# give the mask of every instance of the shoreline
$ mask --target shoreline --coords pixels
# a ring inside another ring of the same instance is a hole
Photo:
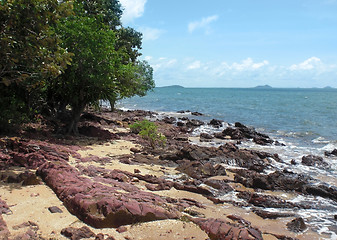
[[[247,141],[247,137],[240,139],[229,139],[223,136],[224,144],[217,147],[203,147],[193,144],[190,138],[191,130],[199,126],[200,122],[189,119],[183,120],[181,126],[168,117],[156,122],[159,131],[167,137],[167,146],[163,149],[150,149],[146,141],[129,131],[126,125],[154,114],[147,111],[136,110],[129,112],[114,112],[88,113],[81,124],[83,133],[89,136],[80,138],[60,139],[50,136],[45,139],[2,139],[1,160],[6,161],[6,165],[2,164],[1,177],[6,183],[2,183],[0,198],[6,202],[0,209],[2,219],[7,223],[7,231],[0,228],[0,235],[12,238],[27,234],[33,239],[47,239],[51,237],[58,239],[68,239],[63,235],[79,234],[64,229],[70,226],[91,235],[90,239],[106,239],[110,236],[117,239],[221,239],[229,233],[233,234],[232,239],[237,239],[238,235],[251,239],[303,239],[330,239],[330,235],[314,233],[310,222],[305,223],[305,228],[301,228],[300,219],[290,224],[295,219],[301,218],[299,212],[311,207],[291,202],[295,195],[309,195],[310,180],[302,181],[295,173],[279,172],[271,179],[264,179],[263,171],[279,161],[278,156],[258,151],[239,148],[238,141]],[[43,205],[42,209],[31,209],[23,204],[34,199],[38,205],[49,197],[53,199],[50,204]],[[257,132],[250,132],[256,142],[265,143],[272,139]],[[26,181],[21,174],[28,170],[28,179],[37,179],[38,185],[21,186]],[[299,189],[286,189],[290,187],[279,182],[295,179]],[[62,213],[49,213],[48,206],[54,205],[61,209]],[[53,225],[45,226],[46,216],[54,216],[49,222],[58,222],[58,228]],[[17,216],[22,215],[23,208],[29,214],[21,220]],[[213,140],[204,134],[200,139],[205,142]],[[122,199],[118,204],[112,199]],[[294,211],[295,215],[286,214]],[[245,130],[244,126],[236,126]],[[92,233],[82,226],[88,227]],[[62,172],[61,178],[56,177]],[[271,209],[278,210],[270,213]],[[137,206],[142,206],[140,211]],[[7,167],[11,165],[13,169]]]

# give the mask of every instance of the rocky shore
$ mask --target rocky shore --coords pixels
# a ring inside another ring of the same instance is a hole
[[[330,235],[316,232],[309,221],[307,222],[297,213],[302,210],[316,208],[309,203],[289,201],[296,196],[305,196],[320,197],[337,203],[337,189],[315,180],[308,176],[292,172],[286,169],[277,169],[272,165],[283,161],[278,155],[260,151],[244,149],[239,144],[244,141],[250,141],[262,145],[282,145],[269,137],[239,123],[229,126],[222,131],[212,134],[203,133],[196,137],[198,142],[223,141],[218,147],[198,145],[191,135],[192,131],[205,123],[196,119],[185,117],[178,118],[168,117],[157,118],[156,113],[144,111],[117,111],[96,113],[88,112],[82,115],[79,131],[80,137],[67,137],[55,135],[44,125],[27,127],[20,136],[4,137],[0,138],[0,239],[195,239],[330,239]],[[147,141],[129,130],[128,125],[145,118],[155,120],[159,131],[167,138],[165,147],[151,148]],[[302,158],[302,164],[324,168],[329,167],[322,157],[309,155]],[[214,119],[207,124],[216,128],[223,125],[222,121]],[[337,215],[326,216],[336,221]],[[336,155],[334,150],[326,156]]]

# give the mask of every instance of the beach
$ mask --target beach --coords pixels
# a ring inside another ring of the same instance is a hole
[[[323,180],[327,182],[335,180],[322,177],[322,182],[313,181],[310,177],[285,169],[276,168],[283,162],[278,154],[244,147],[247,142],[268,148],[268,146],[279,146],[283,144],[256,130],[239,123],[228,125],[219,120],[207,122],[196,119],[188,111],[173,115],[160,116],[154,112],[138,110],[132,111],[117,111],[88,112],[82,115],[79,137],[67,137],[56,135],[43,126],[27,128],[21,135],[1,138],[0,153],[1,164],[0,207],[0,236],[4,239],[336,239],[337,229],[332,226],[327,227],[326,231],[316,227],[314,220],[304,218],[302,213],[317,209],[311,202],[330,202],[332,206],[336,205],[337,188],[323,185]],[[130,124],[144,119],[153,120],[158,127],[158,131],[166,137],[166,145],[152,148],[147,141],[129,130]],[[326,161],[315,156],[308,156],[308,163],[324,168]],[[222,131],[215,131],[211,134],[195,131],[203,126],[211,126]],[[330,216],[322,216],[332,222],[337,220],[333,208]],[[333,150],[330,158],[335,159]],[[297,201],[304,196],[305,201]]]

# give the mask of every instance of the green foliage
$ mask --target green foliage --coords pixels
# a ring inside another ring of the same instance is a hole
[[[67,16],[70,12],[68,3],[61,3],[56,0],[9,0],[0,2],[0,57],[0,82],[7,86],[13,83],[24,83],[29,90],[43,84],[40,78],[50,76],[58,76],[70,60],[70,54],[64,49],[59,46],[59,40],[53,29],[61,17]]]
[[[157,132],[157,125],[154,123],[146,119],[140,122],[138,121],[130,126],[131,131],[138,134],[143,138],[147,140],[153,149],[157,146],[164,146],[166,142],[166,137],[160,133]]]
[[[69,4],[53,0],[0,0],[0,100],[1,104],[0,109],[0,131],[6,131],[11,127],[25,121],[31,120],[41,106],[41,98],[47,81],[60,74],[70,62],[71,54],[59,45],[60,41],[54,30],[60,18],[67,16],[71,13],[71,8]]]
[[[1,103],[0,122],[10,124],[18,120],[29,119],[42,110],[53,117],[61,119],[61,115],[66,117],[66,107],[70,105],[71,113],[67,117],[62,119],[68,121],[68,131],[77,134],[77,126],[81,113],[88,104],[94,104],[101,100],[107,100],[111,102],[136,95],[143,96],[154,87],[153,71],[147,62],[139,60],[142,38],[142,34],[131,28],[121,26],[122,7],[118,0],[76,0],[72,1],[64,0],[0,0],[0,57],[0,99]]]

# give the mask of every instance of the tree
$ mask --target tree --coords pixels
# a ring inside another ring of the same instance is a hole
[[[114,76],[114,67],[119,60],[114,48],[115,40],[115,33],[104,24],[95,18],[83,16],[74,16],[67,19],[59,26],[58,31],[62,38],[62,42],[61,46],[68,49],[68,51],[73,53],[72,64],[54,81],[51,84],[48,91],[52,93],[51,96],[59,102],[59,108],[68,105],[71,107],[71,118],[68,127],[68,133],[78,134],[77,124],[81,114],[87,105],[101,99],[109,99],[115,91],[116,86]]]
[[[77,126],[81,113],[88,104],[94,104],[101,100],[108,100],[115,103],[116,99],[138,95],[145,95],[146,91],[154,87],[152,72],[152,68],[146,63],[137,59],[140,55],[138,51],[141,47],[141,34],[130,28],[124,28],[120,25],[120,18],[121,14],[119,2],[114,0],[94,1],[90,1],[76,2],[74,9],[75,15],[64,20],[58,27],[58,32],[62,37],[62,42],[61,47],[68,49],[69,52],[73,53],[72,63],[63,74],[58,77],[56,82],[54,80],[48,88],[50,105],[56,106],[57,112],[63,112],[68,104],[71,108],[71,114],[67,131],[69,133],[78,134]]]
[[[0,131],[5,129],[10,125],[17,122],[18,123],[25,119],[29,119],[35,112],[47,79],[59,75],[70,61],[71,54],[59,46],[59,37],[55,34],[54,29],[60,18],[69,15],[71,11],[70,3],[65,3],[54,0],[0,0],[0,102],[0,127]]]

